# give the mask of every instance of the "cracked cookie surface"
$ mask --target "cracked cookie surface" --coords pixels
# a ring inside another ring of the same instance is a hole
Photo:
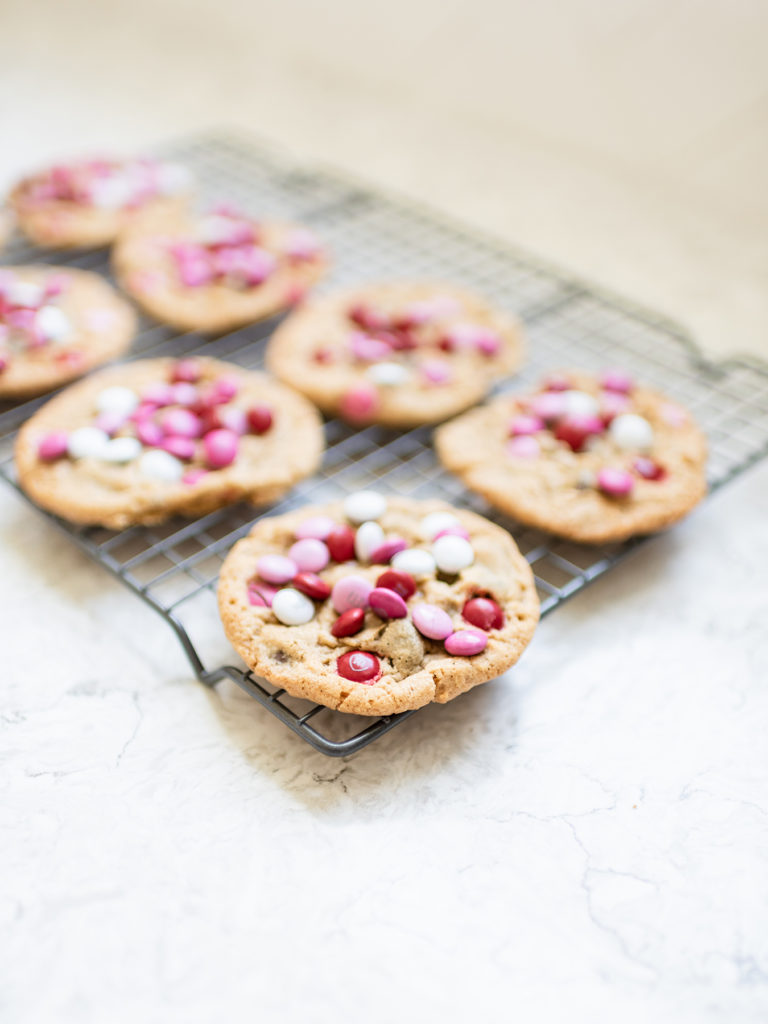
[[[383,715],[417,708],[433,701],[444,703],[480,683],[497,677],[517,661],[533,635],[540,612],[532,572],[507,532],[476,514],[441,502],[389,498],[374,520],[349,517],[349,502],[307,507],[284,515],[264,518],[229,553],[222,568],[218,592],[220,613],[227,637],[252,671],[292,694],[348,713]],[[345,533],[358,552],[350,557],[341,540]],[[316,562],[303,562],[304,551],[314,551]],[[461,561],[450,561],[457,540]],[[315,564],[316,571],[301,570],[304,564]]]

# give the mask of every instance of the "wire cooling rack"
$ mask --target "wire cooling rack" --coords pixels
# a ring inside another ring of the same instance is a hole
[[[529,360],[513,387],[531,385],[548,369],[575,366],[596,370],[614,365],[625,367],[647,386],[656,386],[694,411],[710,441],[709,482],[713,490],[768,453],[768,367],[744,359],[715,364],[705,361],[679,328],[659,316],[602,293],[492,239],[484,237],[410,202],[381,195],[335,172],[303,167],[259,143],[226,134],[211,134],[170,146],[161,153],[187,163],[195,173],[207,199],[230,202],[259,216],[293,217],[312,226],[334,255],[334,274],[323,288],[364,280],[414,276],[456,280],[523,317],[529,340]],[[284,512],[308,501],[329,501],[366,486],[416,498],[436,497],[477,510],[510,530],[532,567],[545,614],[617,563],[638,541],[594,547],[581,546],[520,526],[498,514],[439,467],[430,445],[430,431],[422,428],[400,433],[373,427],[357,431],[334,419],[326,424],[327,450],[321,472],[264,513],[243,505],[221,510],[194,521],[175,520],[156,528],[134,527],[118,532],[74,526],[49,515],[70,538],[161,614],[176,632],[199,680],[211,686],[228,677],[318,750],[331,756],[350,755],[414,712],[374,719],[346,715],[291,697],[237,665],[219,623],[215,597],[217,575],[227,552],[260,515]],[[277,321],[249,326],[209,342],[195,333],[181,335],[144,318],[131,357],[186,354],[202,350],[250,369],[262,367],[265,343]],[[35,250],[17,240],[3,254],[8,263],[37,261],[72,265],[110,275],[106,251],[70,254]],[[0,412],[0,472],[15,485],[12,450],[16,428],[42,403],[40,399]]]

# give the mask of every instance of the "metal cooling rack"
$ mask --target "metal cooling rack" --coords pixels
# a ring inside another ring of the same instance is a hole
[[[768,453],[768,366],[741,359],[715,365],[703,359],[679,328],[655,314],[606,295],[495,240],[484,237],[410,202],[381,195],[335,172],[303,167],[259,143],[226,134],[213,134],[172,145],[161,153],[187,163],[196,173],[204,196],[230,202],[261,216],[288,216],[312,225],[334,255],[334,274],[324,288],[361,280],[418,276],[458,280],[524,318],[529,340],[529,361],[512,386],[525,387],[553,367],[579,366],[596,370],[613,364],[628,368],[645,384],[658,387],[693,411],[710,440],[709,482],[713,490]],[[374,720],[346,715],[291,697],[235,664],[218,619],[214,593],[219,569],[228,550],[258,518],[252,508],[242,505],[218,511],[194,522],[178,520],[153,528],[134,527],[118,532],[97,528],[80,528],[49,516],[71,539],[159,612],[177,633],[197,677],[207,685],[231,679],[319,751],[332,756],[350,755],[414,712]],[[430,446],[430,431],[423,428],[401,433],[371,427],[360,431],[333,420],[326,424],[327,450],[321,472],[264,514],[281,513],[308,501],[329,501],[365,486],[414,497],[436,497],[477,510],[510,530],[533,568],[545,615],[619,561],[638,541],[594,547],[581,546],[520,526],[498,514],[439,467]],[[250,369],[262,367],[264,347],[276,321],[257,324],[208,342],[197,334],[181,335],[144,319],[131,356],[180,355],[202,350]],[[38,261],[73,265],[110,276],[106,251],[69,254],[36,250],[16,241],[4,253],[6,263]],[[12,451],[15,430],[45,399],[38,399],[0,413],[0,472],[15,486]]]

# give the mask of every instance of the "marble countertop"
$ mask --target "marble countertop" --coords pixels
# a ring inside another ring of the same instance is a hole
[[[426,708],[360,754],[337,762],[317,754],[232,685],[210,692],[196,682],[167,626],[6,487],[0,489],[0,607],[4,621],[1,887],[6,944],[0,976],[0,1014],[14,1024],[144,1021],[409,1019],[425,1012],[438,1019],[700,1024],[764,1021],[768,1016],[768,689],[768,466],[762,464],[719,492],[675,530],[650,542],[543,622],[530,649],[511,674],[444,707]],[[765,207],[739,167],[764,180],[765,153],[733,143],[733,159],[685,194],[682,162],[642,177],[655,157],[585,155],[561,133],[557,146],[508,121],[375,84],[340,60],[335,75],[292,51],[257,66],[258,95],[242,92],[254,65],[232,26],[236,2],[225,6],[212,28],[228,69],[204,96],[196,78],[208,42],[198,0],[162,55],[176,70],[178,87],[149,102],[158,55],[140,48],[142,5],[120,2],[85,35],[61,4],[12,5],[0,45],[5,91],[28,100],[9,106],[0,172],[4,180],[43,156],[99,144],[128,148],[220,121],[261,129],[297,152],[330,160],[432,201],[679,317],[713,353],[764,349]],[[755,80],[731,75],[733,111],[712,110],[710,128],[732,139],[749,137],[737,109]],[[111,93],[92,88],[108,64],[98,42],[114,38],[118,24],[122,43]],[[159,37],[177,12],[176,0],[152,14]],[[611,229],[616,225],[637,243],[614,250]],[[457,154],[453,134],[458,123],[473,142]],[[473,186],[480,168],[493,168],[480,191]],[[684,31],[678,4],[668,31]]]

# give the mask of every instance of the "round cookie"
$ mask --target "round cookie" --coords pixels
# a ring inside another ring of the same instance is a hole
[[[274,333],[267,350],[267,365],[276,375],[304,393],[328,415],[340,415],[354,424],[376,423],[392,427],[407,428],[440,421],[480,401],[498,378],[509,374],[519,367],[523,353],[522,335],[515,321],[490,307],[476,295],[445,283],[392,282],[360,286],[318,298],[291,315]]]
[[[44,405],[20,430],[14,449],[20,486],[42,507],[73,522],[119,528],[132,524],[154,524],[175,515],[198,516],[244,499],[259,504],[269,504],[318,467],[323,449],[323,433],[319,414],[304,398],[263,375],[212,358],[192,357],[177,361],[169,358],[143,360],[104,370],[69,388]]]
[[[538,620],[539,605],[531,569],[506,531],[473,513],[440,502],[390,498],[365,490],[333,504],[307,507],[285,515],[262,519],[229,553],[222,568],[218,591],[219,607],[226,634],[251,670],[294,696],[309,699],[340,711],[365,715],[387,715],[420,707],[432,701],[444,703],[478,684],[497,677],[516,662],[531,639]]]
[[[24,178],[12,189],[9,200],[21,229],[33,243],[45,247],[70,248],[94,248],[110,244],[139,211],[183,208],[189,198],[192,185],[192,175],[182,165],[145,159],[91,159],[50,166]]]
[[[536,394],[504,395],[440,427],[435,434],[435,447],[442,464],[460,477],[469,488],[521,522],[585,544],[617,541],[663,529],[685,516],[706,494],[706,439],[688,412],[658,393],[636,386],[628,375],[615,370],[598,377],[576,371],[551,375]]]
[[[96,274],[76,269],[34,265],[0,269],[0,399],[18,399],[41,394],[76,379],[95,367],[116,358],[128,348],[135,330],[136,318],[132,309],[103,278]]]
[[[313,235],[306,229],[293,224],[256,221],[223,206],[201,216],[179,212],[141,217],[120,237],[113,251],[113,267],[121,286],[152,316],[181,330],[221,333],[281,312],[295,304],[327,270],[327,259]]]

